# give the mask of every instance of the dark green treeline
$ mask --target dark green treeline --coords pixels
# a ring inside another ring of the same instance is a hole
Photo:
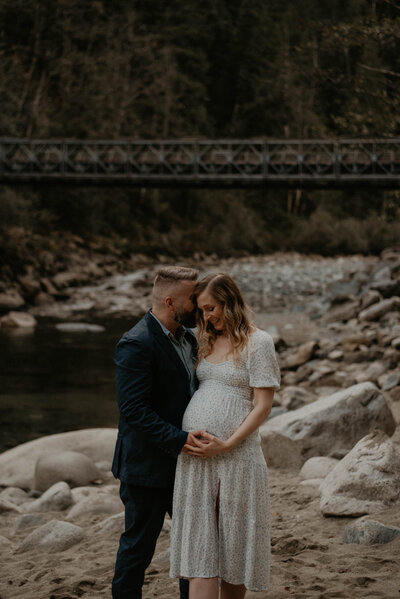
[[[157,0],[0,0],[0,136],[96,138],[259,137],[400,136],[400,8],[396,0],[202,0]],[[32,190],[3,189],[0,193],[0,229],[3,239],[12,225],[44,233],[51,229],[67,229],[85,236],[107,235],[128,237],[133,248],[182,253],[198,250],[223,253],[268,251],[281,248],[328,253],[358,251],[374,253],[397,238],[396,223],[400,203],[397,192],[317,192],[300,194],[275,191],[182,191],[58,189]]]

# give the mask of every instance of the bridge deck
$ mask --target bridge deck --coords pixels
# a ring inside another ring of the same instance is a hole
[[[374,185],[395,188],[400,187],[400,139],[338,140],[151,140],[111,141],[37,140],[0,138],[0,183],[15,184],[19,183],[90,184],[130,185],[140,187],[160,187],[164,186],[237,187],[273,186],[282,187],[321,187]]]

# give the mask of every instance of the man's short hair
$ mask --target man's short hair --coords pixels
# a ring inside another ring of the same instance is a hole
[[[159,269],[155,277],[154,281],[154,285],[165,282],[168,283],[175,283],[184,280],[189,280],[193,281],[197,280],[199,272],[195,269],[181,266],[166,266]]]
[[[196,281],[199,273],[196,269],[179,266],[166,266],[159,269],[155,277],[153,285],[153,308],[162,306],[165,298],[176,290],[176,285],[181,282],[187,280],[192,281]]]

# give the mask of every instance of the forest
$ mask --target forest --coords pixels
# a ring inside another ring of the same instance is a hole
[[[233,0],[171,0],[164,2],[149,0],[0,0],[0,137],[96,139],[257,138],[337,138],[400,137],[400,6],[396,0]],[[290,250],[331,255],[342,253],[377,253],[400,238],[400,191],[372,189],[301,191],[268,190],[205,190],[36,187],[4,187],[0,188],[0,249],[5,259],[12,250],[17,231],[45,237],[58,231],[75,233],[87,241],[100,238],[127,245],[133,251],[182,255],[197,251],[225,255]]]

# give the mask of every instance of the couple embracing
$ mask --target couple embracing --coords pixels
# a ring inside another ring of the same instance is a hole
[[[154,282],[152,309],[118,343],[116,353],[117,387],[120,422],[112,472],[121,482],[120,494],[125,507],[125,532],[121,535],[112,587],[114,599],[140,599],[145,571],[151,561],[166,512],[172,517],[170,568],[170,577],[180,577],[181,599],[217,599],[221,590],[221,599],[242,599],[247,590],[267,590],[269,582],[269,500],[267,467],[262,453],[258,429],[270,413],[275,389],[279,388],[280,376],[272,339],[267,333],[256,328],[250,318],[248,309],[236,284],[228,274],[211,274],[199,281],[197,270],[183,267],[165,267],[158,271]],[[197,325],[196,337],[190,329]]]

